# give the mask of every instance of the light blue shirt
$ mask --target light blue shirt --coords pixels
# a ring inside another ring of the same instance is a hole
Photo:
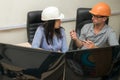
[[[60,28],[62,34],[62,38],[60,39],[57,38],[56,35],[54,35],[53,40],[53,44],[48,45],[46,39],[44,31],[44,28],[41,26],[40,25],[36,31],[32,44],[32,48],[40,48],[50,51],[57,51],[66,52],[68,50],[66,38],[65,32],[64,28]]]

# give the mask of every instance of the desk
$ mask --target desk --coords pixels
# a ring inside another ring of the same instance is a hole
[[[27,42],[23,43],[17,44],[14,45],[25,47],[31,47],[31,44]]]

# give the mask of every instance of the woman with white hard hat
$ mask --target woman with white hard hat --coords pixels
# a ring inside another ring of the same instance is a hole
[[[49,7],[45,8],[42,12],[41,16],[41,20],[45,21],[45,23],[44,24],[39,26],[36,32],[32,43],[32,47],[35,48],[41,48],[45,50],[51,51],[55,51],[66,52],[68,50],[66,38],[65,32],[64,28],[63,28],[59,25],[61,25],[61,19],[65,18],[63,17],[65,16],[61,13],[60,12],[57,7]]]
[[[64,28],[60,27],[61,21],[62,18],[63,20],[64,16],[63,14],[59,12],[58,8],[54,7],[49,7],[45,8],[42,12],[41,17],[41,19],[46,22],[44,24],[39,26],[37,30],[33,39],[32,46],[34,48],[41,48],[45,50],[52,51],[60,51],[64,53],[65,52],[68,50],[66,39],[65,32]],[[24,69],[20,71],[14,72],[16,71],[9,70],[9,73],[15,74],[16,75],[21,74],[21,73],[26,75],[30,75],[38,79],[42,79],[42,77],[40,76],[45,75],[42,73],[47,72],[48,69],[49,71],[49,68],[53,67],[55,62],[56,59],[57,61],[58,56],[56,57],[52,55],[50,56],[48,56],[45,62],[44,60],[42,64],[40,64],[40,67],[36,68],[30,68]],[[36,80],[35,78],[34,80]]]

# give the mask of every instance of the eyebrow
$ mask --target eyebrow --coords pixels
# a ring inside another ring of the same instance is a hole
[[[102,18],[105,17],[105,16],[93,15],[93,14],[91,15],[98,18]]]

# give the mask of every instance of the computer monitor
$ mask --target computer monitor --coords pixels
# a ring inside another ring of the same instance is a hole
[[[66,56],[64,57],[66,57],[65,61],[66,59],[65,74],[65,80],[80,80],[82,76],[83,77],[87,77],[92,78],[105,76],[109,74],[115,61],[118,60],[120,53],[120,46],[118,45],[114,46],[100,48],[90,49],[81,50],[77,50],[66,52]]]
[[[23,69],[23,73],[27,75],[31,75],[36,77],[40,79],[47,80],[80,80],[80,77],[96,77],[103,76],[107,75],[111,71],[113,63],[120,59],[120,45],[107,47],[101,48],[89,49],[81,50],[77,50],[69,51],[63,54],[64,53],[48,51],[37,49],[30,48],[13,45],[10,44],[0,43],[0,63],[5,64],[8,66],[10,65],[10,67],[6,67],[13,71],[16,69],[14,68],[21,68]],[[29,74],[30,73],[32,74]]]
[[[64,58],[63,60],[64,55],[62,53],[58,52],[49,51],[37,49],[30,48],[18,46],[10,44],[0,43],[0,52],[1,58],[0,63],[5,67],[7,67],[4,69],[7,69],[11,71],[19,71],[19,70],[23,72],[23,73],[27,75],[31,75],[40,79],[43,78],[45,78],[45,80],[55,80],[51,78],[53,78],[53,75],[56,80],[61,76],[63,75],[64,65]]]

